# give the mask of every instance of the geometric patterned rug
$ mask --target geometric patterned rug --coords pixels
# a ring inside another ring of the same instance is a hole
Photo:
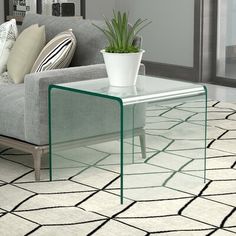
[[[121,236],[152,236],[156,235],[181,236],[199,236],[203,235],[226,236],[236,235],[236,105],[222,102],[208,101],[208,137],[207,160],[207,183],[198,184],[193,177],[186,181],[181,178],[181,171],[188,171],[188,164],[192,166],[193,162],[182,165],[170,157],[177,156],[184,158],[192,158],[196,153],[195,149],[187,151],[183,148],[191,144],[187,136],[180,139],[176,136],[176,142],[163,149],[163,156],[158,164],[159,168],[167,168],[167,164],[177,167],[174,171],[176,178],[174,184],[162,184],[154,194],[147,189],[142,196],[135,200],[129,199],[121,206],[116,183],[119,178],[119,172],[107,167],[97,168],[95,174],[85,172],[73,177],[69,176],[64,180],[48,181],[48,161],[46,155],[43,159],[42,168],[42,182],[35,182],[32,164],[32,157],[28,154],[6,147],[0,146],[0,236],[16,236],[27,235],[38,236],[53,235],[60,236],[69,235]],[[197,113],[193,113],[190,105],[182,104],[175,106],[175,110],[189,128],[197,123]],[[163,107],[161,114],[171,120],[172,125],[162,122],[162,128],[170,130],[176,128],[180,122],[176,119],[173,109]],[[107,147],[94,147],[92,151],[107,154]]]

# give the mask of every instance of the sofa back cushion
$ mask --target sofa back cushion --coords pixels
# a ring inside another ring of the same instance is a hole
[[[75,50],[76,44],[76,40],[72,30],[68,30],[59,34],[52,39],[47,44],[43,49],[34,64],[31,70],[31,73],[40,72],[42,71],[56,69],[65,68],[69,66],[73,57]]]
[[[26,74],[30,73],[32,67],[39,54],[45,45],[45,28],[44,26],[40,26],[40,27],[36,24],[34,24],[24,30],[18,37],[11,51],[7,62],[7,66],[8,74],[13,81],[17,84],[23,82]]]
[[[23,24],[21,30],[23,30],[33,24],[45,25],[46,35],[46,42],[48,42],[58,34],[65,30],[72,29],[77,41],[77,44],[74,56],[70,66],[77,66],[104,63],[103,58],[100,52],[100,50],[104,48],[107,43],[106,39],[102,32],[101,32],[92,25],[92,22],[102,27],[104,26],[104,22],[98,21],[85,20],[74,17],[67,17],[45,16],[37,14],[27,14],[24,19]]]

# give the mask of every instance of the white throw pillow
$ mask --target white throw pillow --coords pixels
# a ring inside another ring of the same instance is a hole
[[[7,67],[7,61],[11,50],[15,42],[18,35],[18,32],[15,19],[13,19],[0,25],[0,74],[6,71]]]

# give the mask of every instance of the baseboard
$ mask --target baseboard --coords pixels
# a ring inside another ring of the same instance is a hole
[[[156,62],[146,61],[145,60],[141,62],[145,65],[146,70],[146,74],[151,76],[155,76],[166,77],[179,80],[199,82],[196,75],[196,71],[192,67],[188,67],[175,65],[160,63]]]
[[[216,77],[211,80],[212,85],[213,84],[225,86],[229,87],[233,87],[236,88],[236,80],[231,78],[219,77],[216,76]]]

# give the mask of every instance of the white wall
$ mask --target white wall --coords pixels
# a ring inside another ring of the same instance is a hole
[[[130,22],[132,23],[139,18],[152,20],[152,24],[147,27],[140,33],[143,37],[143,49],[147,50],[143,57],[144,60],[162,63],[193,67],[193,53],[194,31],[194,0],[86,0],[87,19],[102,19],[102,13],[108,17],[112,17],[112,9],[116,9],[129,11],[130,17]]]
[[[130,12],[130,20],[132,24],[137,18],[147,19],[151,20],[152,24],[146,27],[141,33],[143,37],[143,47],[146,51],[143,58],[150,61],[177,65],[188,66],[192,67],[193,65],[194,20],[194,0],[145,0],[117,0],[116,5],[116,9],[127,10]]]
[[[0,0],[0,23],[1,25],[4,21],[4,0]]]
[[[117,0],[86,0],[86,18],[89,19],[97,20],[101,20],[103,19],[103,15],[107,16],[109,19],[112,15],[112,11],[115,7],[115,1]]]

